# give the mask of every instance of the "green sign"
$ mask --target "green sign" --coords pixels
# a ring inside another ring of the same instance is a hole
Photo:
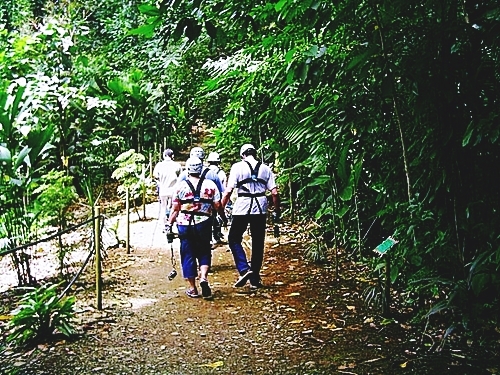
[[[385,254],[391,248],[396,244],[399,242],[390,236],[385,240],[373,250],[381,256]]]

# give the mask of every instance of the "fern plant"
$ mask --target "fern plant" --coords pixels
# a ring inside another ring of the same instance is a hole
[[[12,342],[19,346],[26,345],[42,341],[52,335],[56,330],[69,338],[76,333],[73,326],[74,312],[74,305],[76,298],[72,296],[59,299],[56,292],[57,284],[52,285],[44,285],[38,288],[28,287],[26,288],[29,292],[24,295],[21,300],[18,308],[9,324],[10,333],[7,338],[7,342]]]

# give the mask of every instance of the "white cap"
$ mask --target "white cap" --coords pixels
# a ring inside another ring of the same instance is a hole
[[[220,157],[219,153],[215,152],[211,152],[208,157],[207,160],[207,162],[220,162]]]

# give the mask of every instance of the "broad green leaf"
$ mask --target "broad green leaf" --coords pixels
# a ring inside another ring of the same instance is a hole
[[[142,35],[148,38],[151,38],[154,34],[155,29],[157,25],[156,21],[154,23],[143,25],[139,27],[128,31],[127,35]]]
[[[125,83],[120,79],[119,78],[115,78],[108,82],[107,86],[114,94],[119,95],[120,95],[127,91]]]
[[[327,175],[322,175],[313,179],[312,181],[307,184],[308,187],[317,186],[321,186],[331,181],[331,176]]]
[[[346,186],[339,194],[340,199],[344,201],[348,201],[352,198],[353,194],[353,186],[350,184]]]
[[[340,179],[342,183],[342,185],[346,185],[348,183],[349,179],[349,170],[350,168],[347,160],[350,146],[350,142],[347,142],[344,146],[339,157],[339,160],[337,166],[337,172]]]
[[[340,218],[341,218],[349,211],[349,207],[347,206],[343,206],[335,212],[335,215]]]
[[[288,0],[280,0],[279,2],[275,4],[275,10],[276,12],[280,12],[286,4],[287,4]]]
[[[390,275],[391,283],[394,284],[394,283],[397,279],[399,274],[399,268],[397,265],[393,264],[394,265],[391,265]]]
[[[159,9],[156,7],[149,4],[142,4],[138,6],[139,11],[144,14],[151,16],[160,16],[161,14],[160,9]]]
[[[312,45],[308,50],[304,52],[304,56],[315,57],[317,56],[319,49],[320,48],[316,45]]]
[[[296,48],[293,48],[286,53],[285,58],[286,63],[290,63],[293,59],[294,55],[297,50]]]
[[[14,164],[13,168],[16,170],[20,167],[23,162],[25,162],[29,165],[27,166],[31,166],[31,164],[28,156],[31,149],[30,147],[26,146],[25,146],[15,158]]]

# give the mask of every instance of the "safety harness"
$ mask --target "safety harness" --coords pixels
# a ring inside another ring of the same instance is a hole
[[[209,170],[208,168],[205,168],[202,173],[195,189],[193,185],[190,180],[186,178],[185,182],[187,183],[193,193],[193,197],[181,200],[180,201],[181,205],[188,203],[206,203],[210,204],[214,201],[212,199],[202,198],[200,196],[201,188],[204,180]],[[189,224],[190,228],[194,220],[194,215],[205,216],[211,216],[211,214],[203,212],[193,212],[186,210],[181,210],[181,214],[182,213],[190,215]]]
[[[265,188],[268,182],[262,178],[259,178],[258,175],[259,169],[262,163],[258,161],[254,169],[249,162],[245,160],[245,163],[250,167],[251,176],[240,181],[236,184],[236,188],[244,190],[244,192],[238,192],[238,197],[250,197],[251,199],[249,208],[247,214],[250,214],[254,200],[258,206],[260,214],[263,214],[263,211],[257,198],[260,197],[265,196]],[[257,192],[251,193],[249,188],[243,185],[251,183],[257,184],[265,187],[261,192]]]

